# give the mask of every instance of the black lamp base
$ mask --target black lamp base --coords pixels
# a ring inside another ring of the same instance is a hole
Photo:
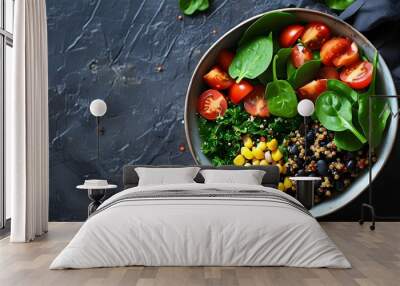
[[[88,207],[88,217],[97,210],[97,209],[101,204],[105,196],[105,190],[103,189],[89,189],[88,192],[88,196],[91,201],[91,202]]]
[[[370,230],[375,230],[375,219],[376,219],[375,215],[375,211],[373,206],[369,204],[365,203],[363,203],[361,207],[361,219],[359,220],[359,224],[361,225],[363,224],[365,220],[364,211],[365,208],[369,209],[371,213],[371,221]]]
[[[303,204],[305,208],[309,210],[313,207],[314,199],[314,181],[309,181],[305,180],[307,181],[296,181],[296,196],[299,201]]]

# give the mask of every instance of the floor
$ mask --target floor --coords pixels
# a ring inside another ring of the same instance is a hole
[[[48,267],[53,258],[57,255],[77,231],[81,225],[80,223],[50,223],[49,234],[29,244],[9,244],[8,238],[0,240],[0,285],[5,286],[30,285],[28,286],[63,285],[73,286],[104,285],[168,286],[191,285],[195,286],[217,285],[236,286],[289,285],[380,285],[385,286],[400,285],[399,277],[400,271],[400,222],[382,222],[377,224],[377,228],[373,233],[369,230],[368,225],[360,226],[354,222],[323,222],[322,226],[345,254],[354,267],[349,270],[327,269],[309,269],[274,267],[133,267],[102,269],[49,271]]]

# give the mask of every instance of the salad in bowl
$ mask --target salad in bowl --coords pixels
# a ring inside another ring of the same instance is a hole
[[[335,20],[326,21],[323,13],[317,12],[320,17],[304,17],[288,9],[266,13],[249,24],[230,31],[227,36],[235,32],[237,37],[225,38],[226,45],[210,51],[213,59],[208,61],[208,67],[201,66],[202,74],[197,76],[203,82],[198,86],[195,100],[195,116],[198,133],[198,150],[193,150],[193,142],[189,141],[192,153],[200,152],[212,165],[235,165],[240,166],[263,165],[275,165],[280,169],[281,180],[277,188],[294,196],[296,191],[289,177],[296,176],[320,176],[322,180],[316,191],[314,200],[316,205],[342,196],[367,170],[369,165],[377,162],[390,122],[392,103],[386,100],[373,101],[373,112],[369,114],[369,97],[377,93],[377,72],[382,60],[376,51],[360,40],[360,33],[340,33]],[[305,121],[297,112],[298,103],[304,99],[312,101],[316,107],[312,117]],[[375,150],[370,163],[368,156],[369,145]],[[369,115],[372,119],[371,139],[369,139]],[[320,214],[326,214],[330,210],[324,210]],[[369,54],[365,53],[364,48],[368,49]]]

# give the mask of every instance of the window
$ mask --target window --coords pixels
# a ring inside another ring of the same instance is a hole
[[[12,87],[10,83],[11,81],[11,70],[13,63],[12,55],[11,55],[13,44],[14,1],[15,0],[0,0],[0,228],[4,227],[6,219],[10,218],[10,195],[4,187],[4,170],[5,172],[4,163],[4,145],[5,137],[4,132],[5,128],[4,117],[4,113],[5,99],[10,92]]]

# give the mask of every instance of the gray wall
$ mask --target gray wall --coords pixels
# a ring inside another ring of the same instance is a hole
[[[243,20],[267,10],[291,6],[308,7],[326,11],[326,7],[313,1],[263,1],[215,0],[207,13],[178,20],[178,0],[96,0],[47,0],[49,52],[50,165],[50,220],[85,220],[88,201],[86,192],[74,190],[85,178],[104,178],[121,185],[121,167],[126,164],[193,164],[190,152],[180,152],[178,146],[185,142],[183,112],[186,88],[193,70],[200,57],[211,44],[226,31]],[[106,132],[102,138],[100,161],[96,157],[96,145],[95,122],[88,109],[89,103],[96,98],[103,98],[107,103],[109,108],[103,122]],[[389,191],[389,197],[380,195],[380,209],[387,214],[396,213],[396,207],[391,201],[400,197]],[[359,200],[331,218],[352,219],[359,213]],[[391,175],[389,169],[395,165],[386,168],[386,177],[379,181],[389,184]],[[155,71],[158,65],[164,66],[162,72]]]

